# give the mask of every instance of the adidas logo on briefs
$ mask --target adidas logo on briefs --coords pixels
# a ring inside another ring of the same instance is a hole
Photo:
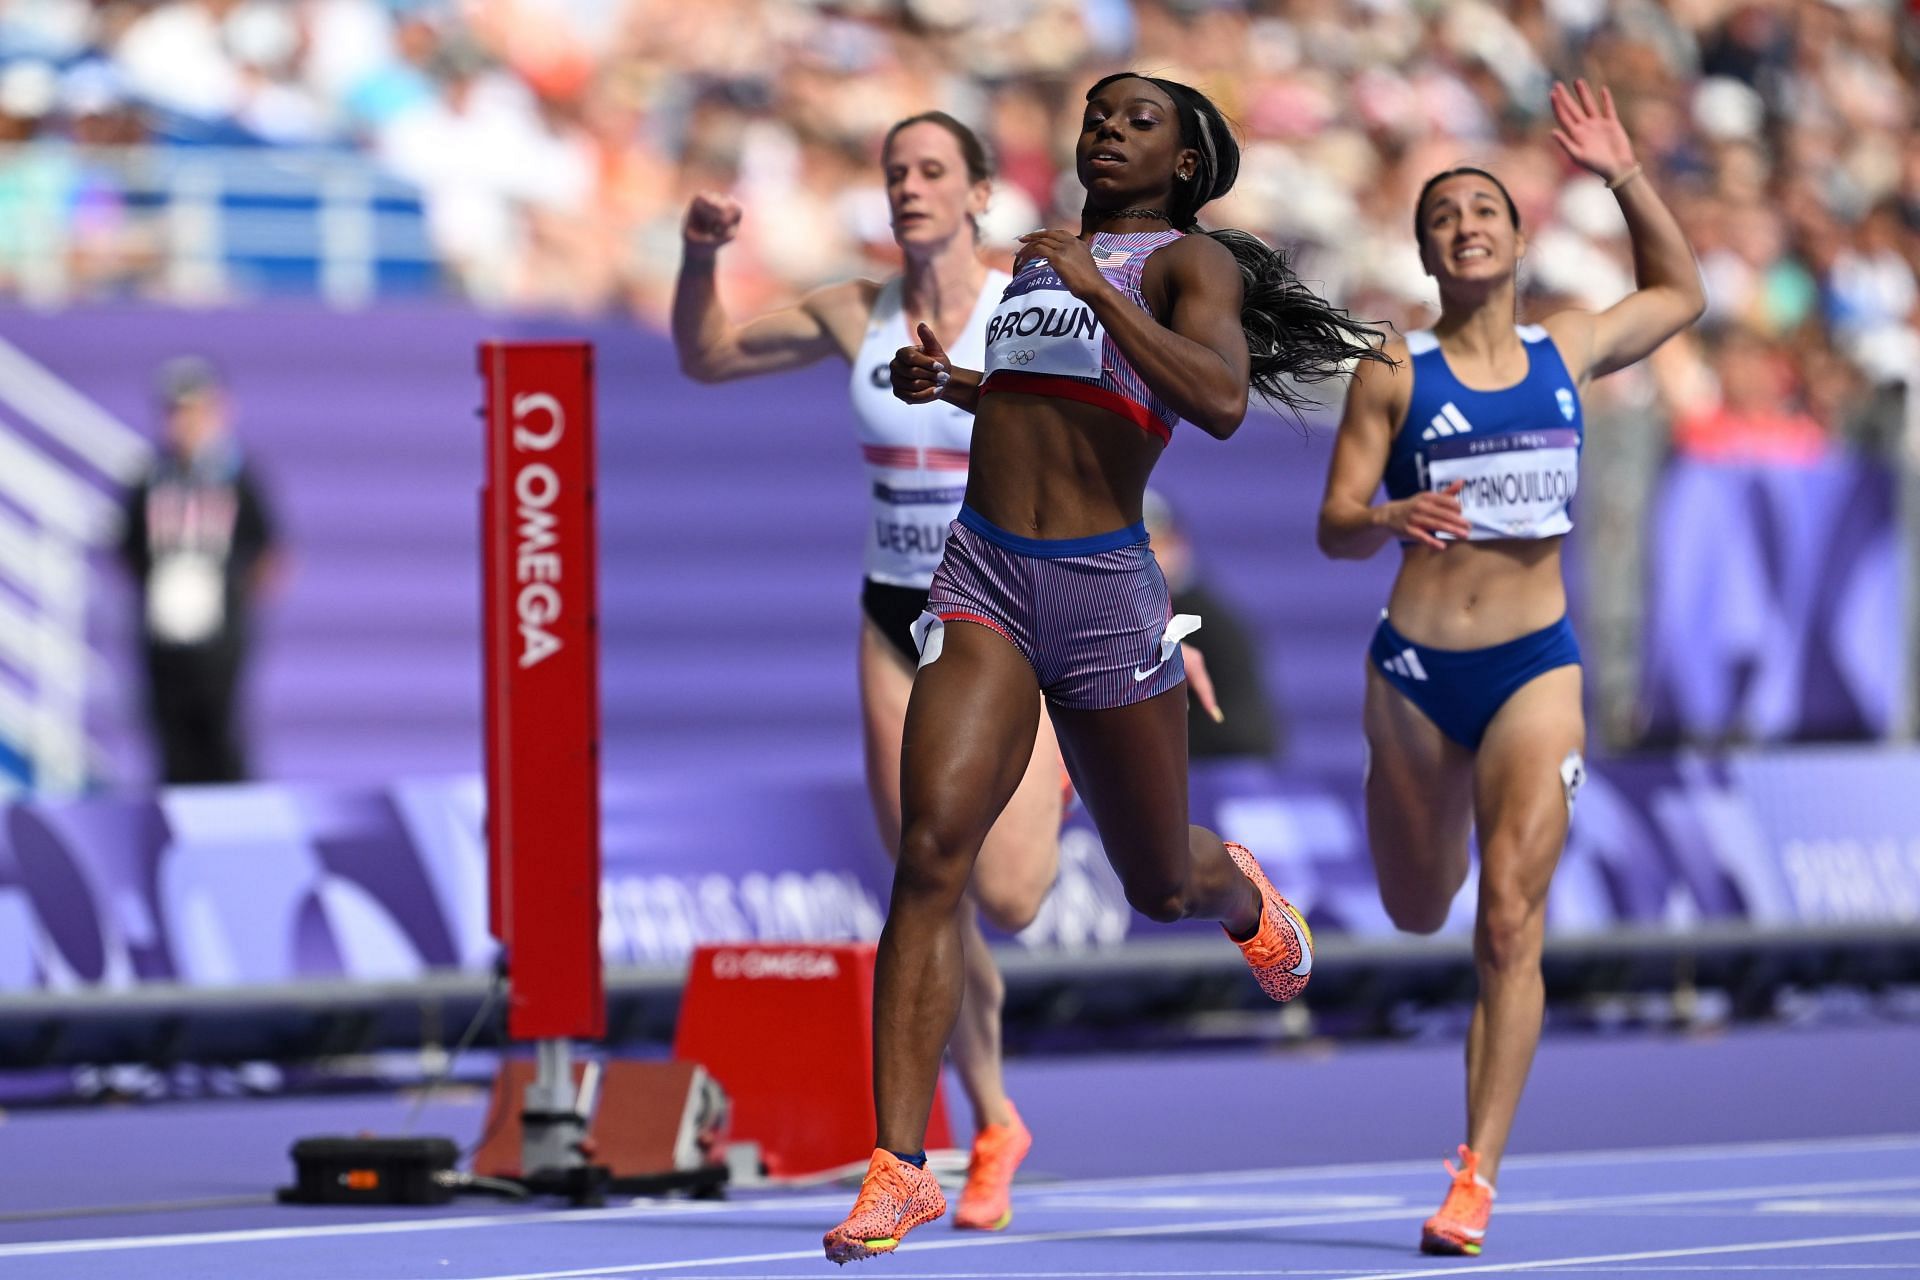
[[[1383,664],[1384,669],[1391,673],[1416,681],[1427,681],[1429,677],[1419,659],[1416,651],[1410,648]]]
[[[1472,429],[1472,425],[1452,402],[1446,402],[1441,409],[1431,420],[1431,424],[1422,434],[1422,439],[1430,441],[1438,437],[1469,433]]]

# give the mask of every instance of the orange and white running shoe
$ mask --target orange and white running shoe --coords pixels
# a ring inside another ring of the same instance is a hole
[[[1014,1173],[1032,1146],[1032,1135],[1009,1102],[1008,1107],[1013,1116],[1011,1123],[986,1125],[976,1136],[972,1148],[966,1180],[955,1216],[955,1228],[998,1232],[1007,1227],[1012,1219],[1010,1196]]]
[[[827,1260],[842,1264],[893,1251],[908,1232],[943,1215],[948,1205],[933,1173],[898,1158],[886,1149],[874,1150],[854,1206],[848,1218],[825,1235],[823,1242]]]
[[[1276,1001],[1290,1001],[1307,986],[1313,967],[1313,945],[1311,933],[1302,915],[1276,891],[1253,854],[1242,845],[1224,841],[1224,847],[1239,868],[1260,891],[1263,909],[1256,934],[1245,941],[1236,941],[1263,991]]]
[[[1452,1179],[1448,1193],[1439,1211],[1424,1223],[1420,1248],[1426,1254],[1480,1256],[1495,1192],[1491,1185],[1479,1178],[1477,1171],[1479,1156],[1465,1145],[1457,1149],[1462,1163],[1457,1169],[1450,1160],[1444,1164]]]

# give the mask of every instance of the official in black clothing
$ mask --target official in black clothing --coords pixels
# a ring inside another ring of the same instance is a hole
[[[249,613],[275,562],[275,534],[267,505],[230,432],[228,402],[216,371],[204,360],[183,357],[162,367],[158,388],[166,438],[149,474],[127,496],[122,553],[139,586],[141,635],[149,680],[149,706],[165,783],[232,782],[248,776],[238,719],[237,695],[249,650]]]
[[[1279,718],[1266,690],[1261,670],[1262,656],[1254,633],[1234,608],[1199,579],[1193,547],[1169,502],[1158,491],[1148,490],[1142,506],[1153,550],[1170,589],[1173,612],[1198,614],[1204,622],[1192,645],[1201,650],[1223,718],[1218,720],[1196,712],[1188,716],[1190,760],[1229,758],[1273,760],[1282,748]]]

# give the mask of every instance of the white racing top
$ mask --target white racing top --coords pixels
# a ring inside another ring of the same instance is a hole
[[[927,589],[944,551],[948,526],[960,510],[965,488],[974,415],[943,401],[911,406],[892,396],[889,365],[898,348],[916,342],[904,315],[901,278],[888,280],[876,298],[863,343],[852,362],[849,389],[869,481],[870,520],[864,563],[866,578],[888,585]],[[995,270],[989,273],[963,332],[939,335],[956,366],[977,369],[984,367],[984,327],[1010,277]]]

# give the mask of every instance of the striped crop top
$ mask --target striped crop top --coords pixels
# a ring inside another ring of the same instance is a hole
[[[982,392],[1009,391],[1071,399],[1113,411],[1163,441],[1169,440],[1179,414],[1154,395],[1087,304],[1068,291],[1044,257],[1028,261],[1008,285],[988,325]],[[1178,231],[1119,234],[1097,233],[1088,247],[1096,265],[1108,282],[1148,313],[1153,312],[1141,290],[1147,260],[1154,251],[1183,237]]]

